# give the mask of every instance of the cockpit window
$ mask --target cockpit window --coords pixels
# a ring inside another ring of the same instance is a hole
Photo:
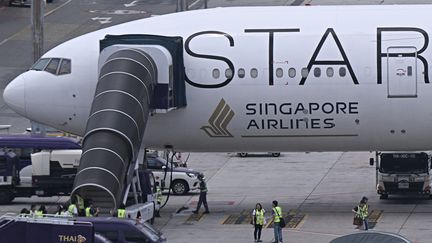
[[[57,75],[61,75],[70,74],[71,72],[71,60],[69,59],[55,58],[43,58],[39,60],[29,69],[37,71],[46,71],[52,74]]]
[[[40,71],[44,69],[49,61],[51,60],[47,58],[43,58],[41,59],[40,59],[29,69],[33,70]]]
[[[57,74],[57,70],[60,62],[60,59],[58,58],[53,58],[45,68],[44,70],[55,75]]]
[[[62,60],[58,74],[59,75],[67,74],[71,73],[71,61],[68,59],[62,59]]]

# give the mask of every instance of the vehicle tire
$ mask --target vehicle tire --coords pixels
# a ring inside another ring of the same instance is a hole
[[[247,153],[242,152],[237,154],[241,157],[247,157],[248,153]]]
[[[9,189],[5,188],[4,189],[0,189],[0,204],[8,204],[14,199],[14,195],[13,194]]]
[[[185,181],[181,180],[175,180],[172,185],[171,188],[173,192],[173,194],[178,195],[182,195],[186,194],[189,190],[189,186],[188,185]]]
[[[270,154],[274,157],[279,157],[280,155],[280,153],[278,152],[276,153],[272,153]]]
[[[388,194],[382,194],[380,197],[380,199],[384,199],[382,200],[388,199]]]

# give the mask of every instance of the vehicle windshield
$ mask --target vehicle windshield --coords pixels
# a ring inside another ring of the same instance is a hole
[[[406,154],[399,153],[397,154],[381,154],[381,161],[379,171],[383,173],[398,173],[402,172],[407,173],[428,173],[428,157],[426,153]]]

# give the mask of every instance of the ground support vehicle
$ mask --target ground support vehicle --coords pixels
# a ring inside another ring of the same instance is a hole
[[[81,150],[54,150],[52,151],[42,151],[31,155],[31,166],[26,167],[20,171],[18,169],[20,166],[20,160],[16,154],[12,152],[0,152],[0,204],[10,203],[16,197],[30,197],[34,195],[46,197],[58,195],[69,195],[72,188],[79,161]]]
[[[240,152],[236,154],[240,157],[246,157],[251,153],[244,152]],[[280,156],[280,152],[270,152],[266,153],[274,157],[278,157]]]
[[[54,215],[45,215],[42,217],[36,217],[29,215],[6,214],[0,217],[0,228],[1,242],[40,243],[38,242],[51,243],[78,242],[83,243],[98,243],[111,242],[115,243],[138,242],[159,243],[166,242],[165,237],[159,232],[146,223],[135,219],[108,217],[85,217],[79,218],[65,217],[61,217]]]
[[[147,154],[146,158],[147,164],[147,168],[153,172],[155,179],[161,186],[164,184],[163,188],[167,190],[171,187],[173,194],[180,195],[185,194],[192,190],[195,190],[199,188],[199,182],[198,175],[203,173],[188,168],[175,166],[168,162],[164,159],[156,155],[151,154]],[[161,182],[164,181],[164,183]]]
[[[376,155],[376,175],[377,193],[381,195],[380,199],[387,199],[389,194],[418,194],[431,196],[431,167],[430,154],[423,152],[378,152]],[[369,162],[372,166],[374,162],[372,158]]]

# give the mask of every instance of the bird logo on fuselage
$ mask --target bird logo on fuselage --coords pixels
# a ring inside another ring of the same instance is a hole
[[[226,103],[224,99],[221,99],[221,100],[214,111],[210,117],[208,121],[210,125],[200,127],[208,136],[213,137],[233,137],[233,135],[227,130],[227,126],[232,119],[235,114],[228,104]]]

